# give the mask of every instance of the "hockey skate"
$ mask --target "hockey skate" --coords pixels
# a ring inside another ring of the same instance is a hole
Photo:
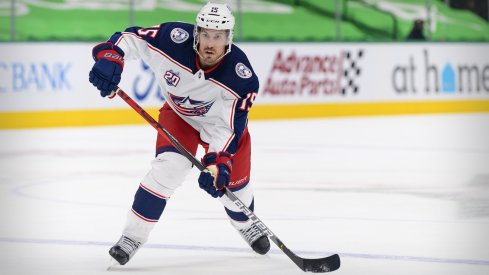
[[[119,240],[109,251],[110,256],[114,259],[121,265],[123,265],[127,263],[132,257],[140,247],[143,244],[139,242],[131,239],[123,235]]]
[[[238,229],[239,233],[255,252],[259,254],[264,255],[269,251],[270,247],[270,243],[268,238],[258,227],[255,223],[251,223],[251,225],[247,227],[242,229]]]

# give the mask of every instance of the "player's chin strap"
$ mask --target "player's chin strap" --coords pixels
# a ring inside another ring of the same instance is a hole
[[[258,228],[272,240],[296,265],[304,271],[317,273],[328,272],[336,270],[340,267],[340,258],[337,253],[328,257],[314,259],[307,259],[298,256],[288,249],[285,245],[250,209],[235,195],[230,191],[228,187],[225,187],[225,194],[250,220],[256,224]],[[195,165],[200,171],[207,171],[203,164],[198,160],[164,128],[155,120],[130,97],[125,92],[119,88],[118,88],[110,94],[113,98],[116,94],[119,96],[148,122],[161,135],[168,138],[179,152]]]

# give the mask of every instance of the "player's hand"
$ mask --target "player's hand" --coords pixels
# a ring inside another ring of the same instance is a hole
[[[102,97],[109,96],[115,90],[121,79],[124,63],[124,52],[117,46],[109,42],[96,45],[91,52],[95,61],[96,61],[89,74],[89,81],[99,90]]]
[[[232,164],[231,155],[226,152],[212,152],[206,154],[202,159],[202,163],[207,169],[201,173],[198,180],[199,186],[213,197],[215,198],[220,197],[224,194],[224,188],[229,185],[230,180],[230,176],[232,168]]]

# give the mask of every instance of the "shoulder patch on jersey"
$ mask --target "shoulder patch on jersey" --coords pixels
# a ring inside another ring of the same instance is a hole
[[[235,70],[238,76],[242,78],[249,78],[252,76],[252,72],[247,66],[240,62],[236,64]]]
[[[188,39],[189,37],[189,33],[185,30],[181,28],[175,28],[171,31],[170,35],[173,42],[178,43],[182,43]]]

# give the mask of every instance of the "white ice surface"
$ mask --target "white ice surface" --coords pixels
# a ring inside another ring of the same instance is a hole
[[[291,250],[304,257],[313,258],[339,253],[342,258],[342,267],[333,274],[362,274],[489,275],[489,114],[470,114],[275,121],[250,121],[253,147],[252,166],[252,181],[255,191],[256,213]],[[149,241],[127,265],[106,272],[109,257],[107,251],[119,237],[134,194],[153,157],[156,132],[148,125],[133,126],[0,131],[0,274],[207,274],[280,275],[303,274],[274,244],[268,256],[254,255],[229,223],[221,205],[197,187],[195,169],[169,202]]]

